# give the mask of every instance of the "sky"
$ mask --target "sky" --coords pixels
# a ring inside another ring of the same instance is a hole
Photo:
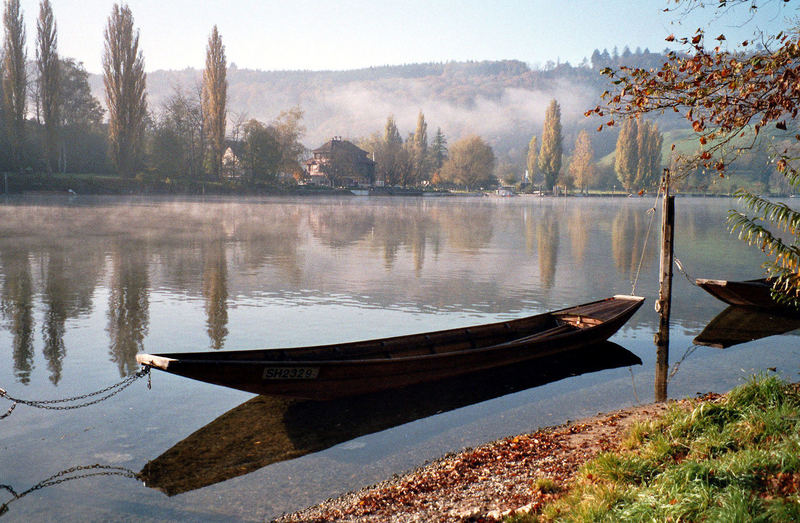
[[[268,70],[340,70],[424,62],[517,59],[539,68],[549,61],[578,64],[596,49],[630,46],[659,51],[667,47],[666,35],[691,35],[699,27],[707,27],[709,10],[695,9],[675,23],[676,15],[661,12],[675,3],[664,0],[225,0],[132,0],[128,2],[139,32],[146,70],[203,68],[208,36],[216,23],[225,45],[228,63],[241,68]],[[114,0],[51,0],[58,29],[59,54],[82,61],[89,72],[100,73],[104,31]],[[744,24],[751,16],[744,8],[710,30],[725,33],[730,43],[752,38],[752,25],[770,29],[788,27],[787,17],[796,15],[796,8],[783,7],[783,2],[774,1],[762,7],[751,24]],[[28,33],[28,58],[33,60],[39,0],[21,0]]]

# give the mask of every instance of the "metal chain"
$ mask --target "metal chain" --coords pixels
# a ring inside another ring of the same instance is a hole
[[[0,485],[0,488],[5,490],[12,494],[13,498],[0,506],[0,517],[7,512],[10,503],[38,490],[74,480],[100,476],[117,476],[135,479],[140,479],[139,474],[133,470],[117,466],[95,464],[93,465],[72,467],[59,472],[41,481],[23,492],[18,494],[10,485]],[[70,475],[78,472],[83,472],[85,471],[93,471],[75,475]]]
[[[16,402],[14,403],[12,403],[12,404],[9,408],[4,414],[0,416],[0,420],[1,420],[7,417],[12,413],[15,408],[17,404]]]
[[[680,272],[684,275],[689,282],[691,284],[696,286],[697,285],[696,280],[692,278],[684,268],[682,263],[676,256],[674,260],[674,261],[679,271]]]
[[[18,403],[37,408],[52,410],[68,410],[86,407],[92,405],[99,403],[108,399],[119,393],[138,379],[147,376],[149,379],[150,367],[146,366],[140,370],[117,383],[103,389],[90,393],[69,398],[50,400],[26,400],[13,397],[8,394],[4,389],[0,388],[0,397],[4,397],[13,403],[6,413],[0,417],[2,419],[10,415]],[[74,405],[59,405],[57,404],[70,403],[98,396],[107,394],[96,399]]]
[[[682,363],[697,350],[700,346],[693,344],[687,345],[687,347],[683,355],[680,360],[674,363],[668,375],[667,380],[669,382],[671,382],[673,377],[677,374]]]

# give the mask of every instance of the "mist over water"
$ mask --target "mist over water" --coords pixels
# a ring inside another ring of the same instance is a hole
[[[171,497],[126,478],[86,478],[34,492],[10,506],[9,520],[141,518],[168,519],[265,519],[386,478],[461,447],[652,399],[655,351],[651,341],[658,321],[652,307],[657,291],[658,216],[651,224],[651,198],[321,198],[183,199],[83,197],[72,198],[11,198],[0,201],[0,386],[16,397],[31,399],[59,398],[98,390],[136,371],[137,352],[211,351],[322,344],[443,329],[533,314],[633,291],[649,301],[612,340],[644,362],[604,370],[563,367],[550,379],[464,405],[413,416],[405,413],[361,433],[325,435],[310,453],[286,461],[267,459],[246,473]],[[0,481],[21,491],[62,469],[96,463],[138,470],[185,438],[253,396],[243,393],[158,373],[149,392],[141,382],[104,403],[76,411],[41,411],[20,406],[0,424]],[[670,397],[728,390],[754,371],[775,366],[782,375],[795,376],[798,353],[796,334],[767,338],[722,350],[691,346],[691,341],[724,306],[675,273],[673,307]],[[722,222],[733,201],[720,199],[677,199],[676,254],[693,277],[740,279],[759,277],[761,255],[729,236]],[[296,437],[312,407],[279,404],[260,405],[276,416],[274,437]]]

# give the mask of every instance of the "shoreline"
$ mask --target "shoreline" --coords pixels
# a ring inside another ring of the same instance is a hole
[[[386,187],[382,188],[333,188],[321,186],[285,184],[244,184],[230,181],[226,182],[175,178],[160,179],[147,175],[125,178],[114,175],[20,173],[0,173],[0,196],[40,195],[45,196],[169,196],[173,197],[198,196],[230,196],[235,197],[258,196],[284,196],[317,197],[321,196],[374,197],[398,196],[405,197],[446,197],[485,196],[506,199],[492,190],[467,192],[455,190],[424,190],[417,188]],[[523,192],[514,193],[513,197],[556,199],[573,198],[650,198],[653,194],[633,195],[621,190],[597,189],[585,194],[574,192],[565,195],[539,194]],[[691,198],[733,198],[734,194],[677,191],[676,196]],[[795,195],[770,193],[770,197],[791,198]]]
[[[542,483],[564,485],[568,483],[583,464],[601,452],[616,450],[632,423],[653,420],[673,405],[689,405],[690,399],[640,405],[540,429],[535,432],[511,436],[449,454],[379,483],[329,499],[319,504],[288,514],[284,514],[273,521],[284,523],[295,522],[347,521],[360,523],[389,521],[398,522],[441,521],[446,522],[469,521],[494,522],[514,513],[531,511],[558,496]],[[718,396],[710,394],[703,398]]]

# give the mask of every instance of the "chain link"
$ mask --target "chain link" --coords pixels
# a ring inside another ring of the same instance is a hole
[[[15,401],[4,414],[0,416],[0,420],[1,420],[7,417],[12,413],[15,408],[17,404]],[[0,394],[1,395],[5,396],[3,395],[5,394]],[[2,389],[0,389],[3,393]]]
[[[689,282],[691,284],[697,286],[696,280],[690,276],[686,270],[685,269],[681,261],[680,261],[676,256],[674,260],[679,272],[680,272],[684,275]]]
[[[81,408],[96,404],[106,400],[116,395],[129,386],[138,379],[150,375],[150,366],[145,366],[140,370],[117,383],[103,389],[90,393],[69,398],[50,400],[26,400],[13,397],[9,395],[4,389],[0,388],[0,397],[4,397],[13,403],[6,413],[0,417],[2,419],[10,415],[18,403],[37,408],[52,410],[69,410]],[[60,405],[67,403],[72,403],[91,398],[99,396],[102,397],[74,405]]]

